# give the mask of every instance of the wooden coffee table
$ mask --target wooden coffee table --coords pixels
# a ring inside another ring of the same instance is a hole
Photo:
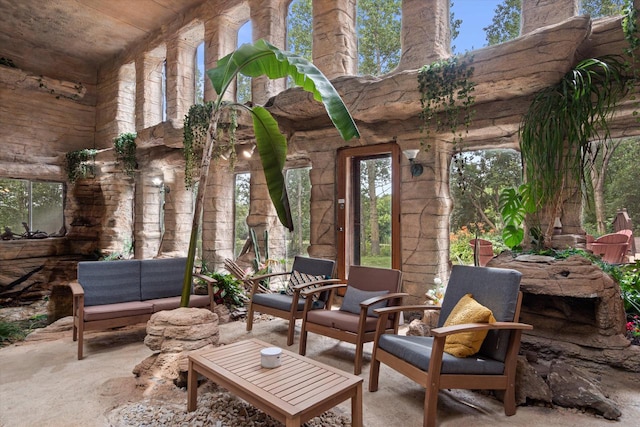
[[[188,370],[188,411],[196,410],[197,403],[197,377],[201,374],[289,427],[297,426],[350,398],[352,410],[352,427],[362,427],[362,378],[283,349],[280,366],[272,369],[261,368],[260,349],[274,346],[254,338],[202,352],[195,352],[189,355]]]

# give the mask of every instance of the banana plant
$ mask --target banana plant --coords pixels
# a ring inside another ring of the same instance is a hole
[[[217,132],[218,123],[225,108],[235,108],[247,110],[252,116],[257,149],[260,157],[270,197],[281,223],[292,232],[293,226],[286,189],[286,180],[283,172],[287,151],[287,139],[279,130],[277,122],[267,109],[261,106],[251,106],[235,103],[223,102],[223,96],[238,74],[253,77],[265,76],[271,79],[290,77],[295,85],[312,94],[316,101],[322,102],[331,120],[343,139],[347,141],[354,137],[359,137],[359,132],[355,122],[335,88],[319,69],[306,59],[292,53],[281,50],[261,39],[251,44],[244,44],[235,51],[219,60],[216,67],[206,72],[218,97],[214,101],[200,168],[200,178],[197,192],[191,233],[181,299],[181,307],[188,307],[195,257],[197,236],[206,188],[208,174]]]

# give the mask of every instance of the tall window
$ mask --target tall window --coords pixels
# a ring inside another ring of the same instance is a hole
[[[167,63],[166,58],[162,63],[162,69],[161,71],[162,73],[161,85],[162,119],[163,122],[167,120]]]
[[[286,179],[287,191],[290,203],[290,207],[294,225],[294,232],[286,232],[286,251],[287,265],[291,267],[293,258],[297,255],[308,256],[307,250],[310,243],[310,196],[311,186],[309,173],[311,168],[302,168],[290,169],[286,171]]]
[[[251,88],[251,78],[245,76],[241,74],[238,74],[237,78],[236,99],[238,103],[245,103],[251,101],[252,97]],[[243,44],[252,42],[252,21],[247,21],[238,31],[238,38],[237,47],[239,47]]]
[[[206,77],[205,69],[204,54],[204,49],[205,45],[203,41],[197,46],[195,54],[195,58],[194,65],[195,63],[194,77],[195,88],[194,95],[194,102],[197,104],[203,104],[204,102],[205,76]]]
[[[358,0],[357,5],[357,21],[356,25],[358,40],[358,73],[362,75],[372,75],[376,76],[385,74],[396,68],[400,60],[401,48],[401,0]]]
[[[248,226],[246,220],[249,214],[250,202],[250,173],[241,173],[236,175],[235,180],[234,218],[234,253],[235,257],[238,257],[244,246],[249,234]]]
[[[23,223],[27,225],[31,232],[40,231],[49,234],[58,233],[62,228],[64,223],[63,218],[63,184],[58,182],[43,182],[24,180],[0,178],[0,224],[3,233],[8,226],[13,233],[22,234],[26,232]]]

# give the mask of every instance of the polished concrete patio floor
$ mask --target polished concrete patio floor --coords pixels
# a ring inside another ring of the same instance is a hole
[[[84,360],[76,361],[76,345],[72,342],[70,330],[59,334],[50,334],[50,338],[14,345],[0,349],[0,426],[109,426],[108,414],[113,408],[146,398],[161,399],[166,398],[174,402],[184,400],[186,411],[186,391],[176,389],[169,394],[154,395],[153,387],[136,382],[131,369],[152,353],[142,342],[145,334],[143,325],[114,332],[87,334]],[[453,390],[440,393],[438,413],[439,424],[443,426],[556,426],[560,427],[623,426],[636,426],[640,417],[640,375],[602,367],[599,373],[602,387],[618,405],[623,414],[619,422],[611,421],[573,409],[541,407],[519,407],[515,416],[508,417],[504,415],[501,403],[492,397],[468,391]],[[424,390],[406,378],[382,365],[379,390],[373,394],[367,391],[371,349],[371,343],[365,347],[364,382],[364,424],[369,427],[422,426]],[[220,326],[220,343],[228,343],[250,337],[255,337],[281,347],[297,352],[298,334],[294,345],[286,348],[286,324],[282,319],[256,322],[251,333],[245,332],[245,322],[234,322]],[[353,369],[354,346],[310,333],[306,355],[349,372]],[[350,403],[344,402],[333,410],[350,416]]]

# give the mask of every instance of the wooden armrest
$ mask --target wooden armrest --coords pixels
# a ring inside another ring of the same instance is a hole
[[[347,284],[341,283],[339,284],[333,284],[305,290],[304,289],[301,293],[302,296],[307,297],[315,293],[320,293],[325,291],[329,291],[334,289],[345,288],[347,287]]]
[[[71,290],[74,297],[83,296],[84,294],[84,290],[81,284],[77,281],[73,281],[69,283],[69,286]]]
[[[215,284],[217,284],[217,280],[209,276],[197,273],[192,274],[193,278],[201,279],[208,283]]]
[[[424,305],[404,305],[400,306],[390,306],[382,308],[375,309],[374,312],[378,314],[399,312],[400,311],[405,311],[428,310],[440,310],[441,308],[440,306]]]
[[[404,296],[410,295],[406,293],[390,293],[384,295],[372,297],[360,302],[360,306],[363,308],[366,308],[371,305],[378,303],[382,301],[405,297]]]
[[[339,279],[322,279],[315,281],[307,282],[297,285],[296,285],[291,288],[295,291],[301,290],[307,288],[307,287],[316,286],[320,284],[332,284],[339,283],[342,281]]]
[[[248,280],[255,281],[259,281],[276,276],[287,275],[291,274],[293,272],[275,272],[277,273],[272,273],[256,276],[249,276],[245,278]]]
[[[487,330],[529,330],[533,329],[533,325],[513,322],[496,322],[494,323],[473,323],[453,325],[445,327],[436,328],[431,330],[431,335],[435,337],[445,337],[456,333]]]

